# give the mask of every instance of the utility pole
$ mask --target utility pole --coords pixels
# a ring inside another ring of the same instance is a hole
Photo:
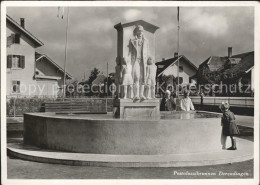
[[[108,97],[108,61],[107,64],[107,89],[106,87],[107,93],[107,99]]]
[[[177,85],[176,92],[177,90],[176,94],[178,98],[179,96],[179,32],[180,28],[179,23],[179,7],[177,7],[177,16],[178,26],[178,30],[177,45]]]
[[[106,113],[107,111],[108,101],[107,103],[108,99],[108,90],[109,92],[108,85],[108,61],[107,64],[107,78],[106,82],[107,80],[106,89],[107,93],[106,94]]]
[[[64,75],[63,90],[63,101],[66,96],[66,71],[67,55],[67,50],[68,38],[68,34],[69,18],[69,8],[68,6],[67,15],[67,21],[66,30],[66,34],[65,49],[65,55],[64,70]]]

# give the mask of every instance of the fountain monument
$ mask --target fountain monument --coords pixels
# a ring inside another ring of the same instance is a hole
[[[159,167],[182,166],[198,166],[238,162],[251,159],[253,158],[253,142],[240,139],[240,149],[232,152],[226,150],[222,150],[220,141],[221,131],[221,114],[200,111],[184,112],[179,111],[173,112],[159,112],[159,99],[155,99],[155,74],[156,68],[154,67],[155,45],[155,38],[154,34],[158,27],[141,20],[124,24],[120,23],[115,25],[118,35],[118,45],[117,50],[116,69],[117,97],[114,102],[114,112],[105,114],[81,114],[69,115],[59,114],[55,112],[33,113],[26,113],[24,116],[24,124],[23,143],[17,146],[11,145],[8,146],[8,154],[15,157],[33,161],[74,165],[85,165],[119,167]],[[36,152],[34,147],[38,147]]]
[[[116,74],[117,98],[114,102],[114,118],[144,118],[157,119],[160,117],[159,108],[159,100],[155,98],[156,73],[155,58],[155,32],[159,27],[142,20],[122,24],[121,22],[113,27],[117,30],[117,54],[115,70]]]

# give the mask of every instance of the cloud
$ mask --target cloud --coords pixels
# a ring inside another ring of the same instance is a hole
[[[173,23],[167,23],[169,24],[164,24],[160,29],[161,32],[163,33],[167,33],[171,31],[172,33],[172,31],[176,31],[177,33],[177,25]]]
[[[158,17],[158,16],[155,9],[139,8],[134,9],[132,8],[133,9],[128,9],[123,12],[123,17],[125,22],[129,22],[138,20],[142,19],[148,21],[153,21],[157,19]]]
[[[183,17],[184,21],[184,28],[188,29],[191,31],[201,32],[210,36],[216,37],[224,35],[228,32],[229,28],[227,18],[222,14],[208,12],[201,9],[195,8],[191,8],[193,9],[184,10],[184,12],[185,12]],[[182,27],[182,22],[181,25]]]
[[[129,22],[142,19],[153,24],[160,27],[156,34],[156,59],[167,58],[172,57],[177,48],[177,11],[176,7],[82,7],[72,7],[70,11],[68,58],[68,71],[75,77],[82,78],[85,71],[88,78],[90,70],[97,66],[102,71],[106,71],[106,62],[109,62],[109,72],[114,71],[115,61],[117,50],[117,34],[114,25],[120,22]],[[180,53],[186,55],[195,65],[199,64],[211,55],[217,55],[222,56],[226,54],[227,46],[232,46],[235,54],[250,51],[254,49],[254,7],[180,7]],[[44,46],[37,48],[41,53],[45,53],[62,67],[64,63],[64,51],[66,23],[66,19],[61,20],[57,18],[57,7],[12,7],[7,9],[7,13],[18,22],[20,17],[24,17],[26,21],[26,28],[39,39],[44,42]]]
[[[126,10],[123,15],[123,16],[126,22],[127,21],[132,21],[140,19],[140,18],[142,14],[143,13],[139,10],[135,9],[128,9],[130,10]]]
[[[93,18],[83,21],[79,21],[75,23],[74,24],[75,27],[71,30],[76,30],[76,31],[80,30],[82,32],[91,32],[95,34],[95,33],[107,31],[112,29],[110,28],[113,28],[113,22],[108,18]]]

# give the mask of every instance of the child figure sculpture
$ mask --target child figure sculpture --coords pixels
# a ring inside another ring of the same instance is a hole
[[[124,58],[122,60],[123,65],[122,66],[122,83],[124,90],[124,95],[123,99],[127,99],[127,96],[128,94],[131,99],[132,97],[133,86],[132,71],[132,67],[130,62],[131,61]],[[128,90],[129,87],[129,92]]]
[[[154,63],[154,62],[151,57],[148,57],[147,63],[146,76],[146,84],[148,88],[147,91],[148,89],[147,95],[147,99],[154,99],[155,97],[155,93],[156,77],[156,72],[157,68],[155,64]]]

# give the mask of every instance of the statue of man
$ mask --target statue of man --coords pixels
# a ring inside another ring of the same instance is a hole
[[[144,34],[144,30],[143,26],[139,25],[137,25],[133,32],[134,37],[130,39],[129,44],[129,56],[131,61],[132,67],[132,74],[134,86],[134,100],[143,99],[145,99],[144,94],[144,87],[146,79],[146,72],[147,58],[149,55],[149,41],[145,38]]]

